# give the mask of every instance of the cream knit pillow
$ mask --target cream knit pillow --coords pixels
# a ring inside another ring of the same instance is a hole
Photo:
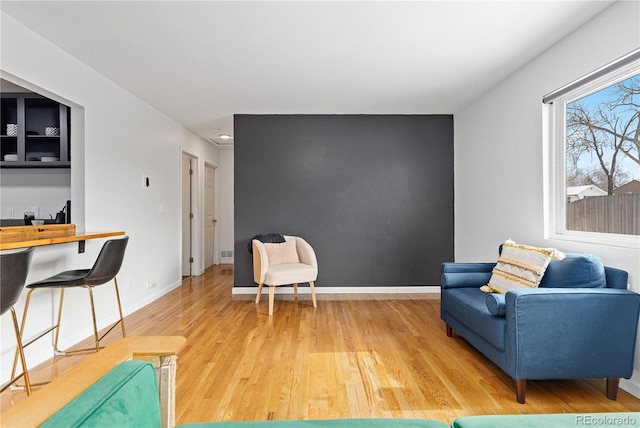
[[[501,254],[495,267],[489,282],[486,286],[480,287],[483,291],[500,293],[504,294],[510,290],[522,288],[537,288],[542,278],[551,259],[561,260],[565,257],[563,253],[557,250],[550,248],[541,248],[518,244],[511,240],[506,240],[503,245]]]
[[[300,263],[296,247],[296,241],[292,239],[281,243],[265,243],[264,245],[270,265]]]

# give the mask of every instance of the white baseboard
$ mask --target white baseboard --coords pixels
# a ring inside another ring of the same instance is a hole
[[[422,294],[426,293],[433,294],[440,294],[441,286],[403,286],[397,287],[382,286],[378,287],[315,287],[316,294]],[[256,295],[258,286],[252,286],[250,287],[233,287],[232,292],[233,295],[240,295],[251,294]],[[293,294],[293,287],[289,286],[282,286],[275,289],[275,294]],[[299,285],[298,290],[300,294],[310,294],[310,287],[306,285]],[[266,285],[261,293],[268,294],[268,287]]]
[[[623,390],[638,398],[640,398],[640,385],[631,381],[634,379],[620,379],[620,382],[619,387]]]

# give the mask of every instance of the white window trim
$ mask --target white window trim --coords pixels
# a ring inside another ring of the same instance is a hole
[[[545,234],[547,239],[585,243],[632,249],[640,249],[640,235],[629,235],[576,231],[566,230],[566,105],[571,102],[612,85],[640,72],[640,61],[635,61],[600,78],[586,84],[556,99],[553,104],[543,105],[545,122],[543,125],[546,142],[544,146],[544,155],[545,163],[544,167],[545,207]]]

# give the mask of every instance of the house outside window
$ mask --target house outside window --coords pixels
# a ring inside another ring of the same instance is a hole
[[[551,169],[550,192],[552,199],[547,217],[551,220],[550,235],[584,242],[629,244],[636,247],[640,241],[640,51],[635,51],[623,64],[609,65],[545,97],[545,103],[551,104],[552,122],[550,161],[556,167]]]

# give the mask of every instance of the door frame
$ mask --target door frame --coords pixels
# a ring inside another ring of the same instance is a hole
[[[180,230],[181,242],[180,253],[181,275],[184,276],[188,271],[188,276],[197,275],[197,271],[195,268],[198,257],[198,247],[194,238],[198,229],[197,222],[198,192],[195,186],[197,174],[197,158],[185,151],[181,151],[180,162],[180,197],[181,215]],[[191,171],[189,178],[189,196],[185,195],[184,182],[184,160],[188,158]],[[185,203],[189,203],[189,207],[190,217],[189,221],[188,232],[185,231],[184,218],[184,213]],[[185,270],[185,247],[188,243],[184,240],[188,239],[189,255],[189,268]]]
[[[207,198],[212,197],[213,212],[211,214],[213,218],[212,256],[212,265],[220,264],[219,253],[216,251],[218,247],[217,243],[218,239],[217,234],[217,187],[217,166],[205,161],[204,166],[204,172],[202,176],[203,180],[203,189],[204,193],[203,198],[203,205],[204,209],[203,218],[203,267],[206,271],[207,257],[207,237],[206,235],[208,218],[207,217]],[[207,197],[207,186],[206,182],[207,170],[211,170],[213,185],[213,191],[211,195]]]

